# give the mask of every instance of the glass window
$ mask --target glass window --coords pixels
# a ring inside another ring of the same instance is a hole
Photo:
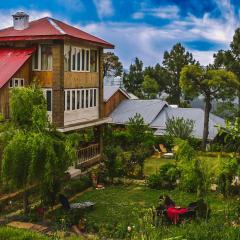
[[[85,102],[84,98],[85,100],[85,96],[84,92],[86,91],[82,90],[81,93],[81,108],[84,108],[84,100]]]
[[[80,62],[81,58],[80,50],[78,50],[77,57],[77,70],[80,71],[80,64],[81,60]]]
[[[75,91],[73,89],[72,94],[72,110],[75,110]]]
[[[98,56],[97,52],[98,54],[97,50],[91,50],[90,55],[90,71],[93,72],[97,72],[97,54]]]
[[[90,107],[89,106],[89,90],[86,90],[86,108]]]
[[[90,92],[90,107],[93,107],[93,89],[91,89]]]
[[[23,86],[24,86],[24,80],[22,78],[20,81],[20,85]]]
[[[9,87],[12,88],[13,86],[13,80],[11,79],[9,83]]]
[[[67,110],[70,110],[70,91],[67,91]]]
[[[47,90],[46,93],[46,97],[47,107],[47,111],[52,111],[52,94],[51,90]]]
[[[86,71],[89,71],[89,50],[86,50]]]
[[[73,71],[77,69],[75,67],[76,63],[76,48],[73,48],[72,57],[72,69]]]
[[[15,79],[14,82],[14,86],[17,87],[18,87],[18,79]]]
[[[97,105],[96,101],[97,103],[97,91],[98,90],[94,89],[94,105],[95,107]]]
[[[82,69],[80,70],[84,71],[85,69],[85,49],[82,49]]]
[[[47,45],[41,45],[41,70],[52,70],[52,50],[51,46]]]
[[[70,62],[71,58],[71,49],[69,45],[64,45],[64,71],[70,71],[70,68],[71,64],[70,66],[71,62],[70,64],[71,60]]]
[[[77,90],[77,109],[80,109],[80,90]]]
[[[33,61],[33,67],[35,70],[39,70],[39,49],[37,49],[34,54]]]

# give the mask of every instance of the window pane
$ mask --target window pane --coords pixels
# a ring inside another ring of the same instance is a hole
[[[94,106],[98,105],[96,104],[97,96],[97,91],[98,90],[94,89]]]
[[[71,67],[70,63],[71,55],[71,50],[69,45],[64,45],[64,70],[66,71],[70,71],[70,65]]]
[[[51,70],[52,68],[52,51],[51,46],[45,45],[41,45],[41,70]]]
[[[75,91],[72,91],[72,110],[75,110]]]
[[[82,69],[80,70],[84,71],[85,69],[85,49],[82,49]]]
[[[91,50],[91,51],[90,55],[91,53],[90,60],[90,71],[93,72],[97,72],[97,50]]]
[[[91,89],[90,92],[90,107],[93,107],[93,89]]]
[[[24,86],[24,80],[22,78],[21,80],[20,83],[21,81],[21,86]]]
[[[70,91],[67,91],[67,110],[70,110]]]
[[[13,86],[13,79],[11,79],[9,85],[11,89]]]
[[[86,71],[89,71],[89,50],[86,50]]]
[[[39,52],[37,47],[36,53],[35,51],[33,60],[34,64],[34,69],[36,69],[37,71],[38,67],[38,62]]]
[[[88,99],[89,95],[89,90],[86,90],[86,108],[88,108],[89,102],[88,100],[90,99]]]
[[[52,92],[49,90],[47,90],[46,93],[47,108],[47,111],[51,111],[52,109]]]
[[[77,70],[80,71],[80,50],[78,50],[77,57]]]
[[[80,109],[80,90],[77,90],[77,109]]]
[[[18,81],[19,80],[15,79],[14,84],[15,87],[19,86],[18,85]]]
[[[75,69],[76,61],[76,48],[73,48],[72,57],[72,70],[77,70]]]
[[[85,102],[84,98],[85,100],[84,90],[82,90],[81,93],[81,108],[84,108],[84,100]]]

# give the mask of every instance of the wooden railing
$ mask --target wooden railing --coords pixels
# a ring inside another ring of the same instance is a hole
[[[79,166],[96,158],[100,156],[100,145],[98,144],[93,144],[81,149],[80,148],[77,152],[77,164],[75,165]]]

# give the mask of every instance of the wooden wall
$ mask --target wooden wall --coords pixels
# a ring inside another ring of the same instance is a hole
[[[9,105],[10,97],[9,80],[0,90],[0,112],[3,113],[3,114],[5,118],[9,118]],[[30,66],[30,61],[27,61],[22,67],[21,69],[17,71],[17,73],[12,77],[15,78],[24,78],[25,81],[25,85],[28,85],[31,79]]]
[[[32,76],[34,80],[35,77],[38,82],[39,80],[40,85],[44,88],[52,88],[53,82],[53,71],[33,71]]]
[[[113,111],[123,100],[128,99],[119,89],[108,101],[104,103],[104,116],[106,116],[106,117],[110,115]]]

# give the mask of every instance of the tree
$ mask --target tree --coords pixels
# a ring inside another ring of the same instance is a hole
[[[146,75],[145,74],[144,79],[142,87],[143,85],[143,91],[147,96],[148,99],[155,98],[157,93],[158,93],[159,87],[156,81],[148,75]]]
[[[128,91],[134,94],[139,97],[142,97],[142,84],[144,79],[143,66],[143,62],[137,58],[136,57],[134,64],[131,64],[129,69],[129,73],[124,73],[123,78],[123,82],[126,89]]]
[[[174,117],[170,119],[166,122],[166,134],[171,137],[175,138],[179,138],[185,140],[189,139],[191,137],[194,127],[194,121],[189,119],[179,118],[174,118]]]
[[[185,50],[185,49],[180,43],[176,43],[173,47],[170,52],[166,51],[165,51],[163,59],[163,67],[166,69],[165,74],[168,74],[165,78],[166,82],[165,91],[169,96],[168,100],[170,103],[179,105],[180,104],[181,96],[181,89],[179,84],[180,78],[180,74],[183,67],[190,64],[196,64],[196,62],[193,58],[192,54]]]
[[[239,82],[240,80],[240,48],[239,44],[240,40],[240,28],[237,28],[233,37],[233,39],[231,43],[230,44],[230,49],[225,51],[224,50],[220,50],[217,54],[214,54],[214,65],[217,67],[224,67],[226,70],[231,71],[237,76]],[[238,107],[237,116],[240,116],[240,88],[239,88],[237,93],[238,99]],[[232,110],[235,111],[233,106]]]
[[[117,57],[113,52],[107,52],[103,54],[103,63],[104,77],[107,76],[112,76],[116,77],[117,76],[121,76],[123,72],[123,66],[119,59],[118,55]]]
[[[202,144],[203,149],[205,150],[209,131],[209,116],[211,109],[211,101],[214,99],[222,99],[231,98],[234,94],[239,85],[239,84],[234,73],[222,69],[218,70],[218,69],[205,68],[195,65],[188,65],[183,68],[181,72],[180,82],[180,86],[186,95],[191,97],[195,97],[200,95],[204,96],[205,103],[204,114],[204,124]]]
[[[76,155],[74,147],[75,142],[71,140],[71,138],[57,132],[48,121],[45,100],[42,92],[39,88],[34,87],[30,88],[17,88],[12,90],[11,94],[10,105],[12,116],[11,123],[14,133],[10,135],[5,133],[8,137],[4,138],[8,141],[3,151],[2,174],[3,183],[9,183],[18,188],[24,188],[23,203],[24,212],[28,213],[28,193],[27,189],[33,184],[39,185],[41,190],[42,196],[47,196],[46,191],[54,194],[54,184],[63,177],[65,172],[71,164]]]

